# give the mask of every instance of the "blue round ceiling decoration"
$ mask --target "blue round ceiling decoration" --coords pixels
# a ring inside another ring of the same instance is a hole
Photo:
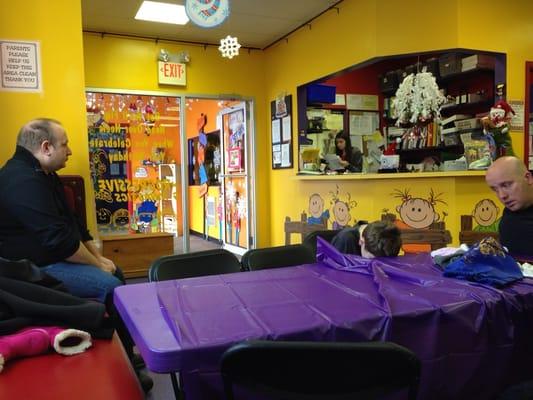
[[[192,22],[200,27],[211,28],[219,25],[224,22],[229,15],[230,11],[229,0],[186,0],[185,7],[187,15]]]

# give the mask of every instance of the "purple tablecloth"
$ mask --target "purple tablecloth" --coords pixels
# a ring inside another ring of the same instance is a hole
[[[319,243],[319,263],[294,267],[125,286],[115,289],[115,302],[150,370],[157,372],[180,371],[188,399],[218,398],[221,394],[218,366],[221,353],[233,344],[245,339],[349,341],[387,340],[400,344],[414,351],[421,360],[423,368],[419,399],[489,399],[509,383],[525,377],[532,377],[533,347],[533,280],[526,279],[501,290],[444,277],[427,255],[368,260],[340,254]]]

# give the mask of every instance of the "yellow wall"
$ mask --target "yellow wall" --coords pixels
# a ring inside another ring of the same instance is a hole
[[[2,144],[0,148],[0,166],[14,153],[17,131],[28,120],[38,117],[50,117],[62,121],[66,129],[74,156],[69,160],[67,168],[60,172],[64,174],[81,174],[89,182],[88,144],[85,115],[83,50],[82,45],[81,5],[79,1],[63,0],[48,2],[40,0],[30,0],[22,2],[9,2],[2,0],[0,16],[0,38],[6,40],[40,41],[43,88],[42,93],[0,92],[0,108],[2,112]],[[90,228],[95,228],[94,207],[88,207],[88,217]],[[87,190],[87,204],[94,204],[91,191]]]
[[[209,95],[227,99],[235,95],[254,98],[256,111],[256,147],[261,150],[256,152],[257,176],[257,208],[259,216],[269,214],[268,194],[269,190],[268,176],[270,161],[270,153],[266,150],[268,137],[265,133],[265,123],[267,102],[264,96],[266,84],[264,78],[264,54],[256,50],[249,53],[245,50],[236,58],[229,60],[221,57],[217,48],[160,42],[156,44],[155,41],[120,38],[90,34],[83,34],[86,87],[138,90],[143,91],[162,91],[179,95],[184,94],[192,96]],[[187,86],[183,88],[164,86],[160,87],[157,82],[157,57],[161,48],[173,53],[189,51],[191,61],[187,67]],[[268,220],[258,225],[258,244],[263,247],[269,245],[270,235],[270,224]],[[196,125],[195,119],[192,123]]]
[[[293,94],[296,108],[296,87],[374,57],[397,54],[462,47],[507,53],[507,71],[508,99],[524,100],[524,87],[525,61],[533,59],[531,35],[533,28],[533,3],[526,0],[511,1],[502,5],[494,0],[441,1],[437,0],[346,0],[338,5],[340,11],[330,10],[313,22],[311,29],[303,28],[291,35],[287,41],[282,41],[266,51],[267,102],[283,91]],[[445,225],[452,231],[454,241],[457,245],[460,217],[475,205],[477,199],[494,197],[484,185],[482,176],[477,178],[443,179],[424,178],[422,184],[419,180],[379,181],[342,181],[340,185],[342,193],[349,192],[359,205],[352,212],[354,218],[378,219],[382,208],[388,208],[393,201],[390,195],[393,189],[411,187],[416,197],[423,197],[430,188],[447,191],[450,213]],[[286,216],[299,220],[301,212],[308,210],[308,197],[315,192],[323,195],[327,207],[338,182],[302,181],[291,179],[297,173],[297,162],[293,169],[270,171],[270,193],[271,245],[284,244],[284,220]],[[523,132],[512,132],[516,154],[523,155]],[[377,189],[369,190],[374,185],[387,185],[377,197]],[[461,200],[460,207],[456,200],[450,198],[453,193]],[[270,129],[270,120],[265,120],[265,129]],[[297,131],[296,117],[293,122],[293,130]],[[293,154],[297,154],[296,143]],[[287,193],[288,184],[292,192]]]
[[[86,128],[84,106],[84,86],[91,87],[174,92],[178,94],[235,94],[254,97],[256,101],[256,133],[258,238],[260,247],[283,243],[283,221],[286,215],[295,218],[307,207],[307,197],[314,192],[328,193],[335,184],[290,180],[297,170],[271,170],[270,139],[269,102],[281,93],[293,94],[295,107],[297,86],[376,56],[460,47],[488,50],[507,53],[507,99],[524,100],[524,61],[532,59],[533,3],[528,0],[515,0],[503,4],[494,0],[346,0],[339,5],[339,13],[332,9],[313,22],[311,29],[304,27],[263,53],[243,51],[240,56],[232,60],[222,59],[215,47],[190,46],[160,42],[122,39],[85,34],[82,43],[80,2],[65,0],[53,1],[30,0],[20,3],[12,2],[0,12],[0,39],[39,40],[41,44],[44,90],[39,94],[0,92],[0,105],[4,113],[3,126],[4,140],[0,150],[1,164],[12,154],[18,129],[28,119],[39,116],[49,116],[63,121],[69,134],[74,156],[64,172],[81,174],[89,182]],[[173,52],[188,50],[192,60],[188,68],[188,86],[184,89],[160,88],[157,84],[155,61],[161,47]],[[458,198],[470,202],[481,195],[491,197],[478,177],[481,183],[476,185],[455,184]],[[361,204],[369,204],[361,191],[367,184],[354,182],[346,185]],[[518,154],[522,153],[523,132],[512,132],[514,146]],[[90,224],[94,229],[94,209],[88,206]],[[439,181],[425,178],[427,187],[439,185]],[[457,228],[459,221],[450,221],[450,228]],[[298,128],[294,117],[294,132]],[[92,204],[91,190],[88,203]]]
[[[206,217],[206,212],[204,208],[204,197],[199,195],[200,191],[200,186],[189,186],[188,190],[189,196],[189,228],[197,233],[204,233]],[[209,237],[220,240],[218,207],[215,216],[215,225],[207,227]],[[215,203],[217,207],[220,199],[220,187],[216,186],[210,186],[206,195],[205,202],[207,202],[207,197],[212,197],[215,199]]]
[[[514,0],[503,6],[495,0],[470,0],[458,2],[461,6],[458,13],[458,28],[459,36],[458,47],[473,48],[507,53],[507,100],[525,100],[525,62],[533,60],[533,10],[533,3],[527,0]],[[519,157],[523,157],[524,151],[523,132],[511,132],[515,152]]]

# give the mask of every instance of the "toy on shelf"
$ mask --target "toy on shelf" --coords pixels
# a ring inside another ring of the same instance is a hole
[[[499,100],[490,110],[489,116],[481,119],[483,130],[489,143],[491,151],[491,156],[493,160],[502,156],[514,156],[515,154],[512,147],[512,143],[509,131],[509,122],[515,113],[515,112],[509,104],[503,100]]]

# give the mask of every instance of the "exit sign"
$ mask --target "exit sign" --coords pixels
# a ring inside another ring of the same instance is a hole
[[[186,65],[182,63],[178,63],[158,61],[158,72],[159,84],[176,85],[186,85]]]

